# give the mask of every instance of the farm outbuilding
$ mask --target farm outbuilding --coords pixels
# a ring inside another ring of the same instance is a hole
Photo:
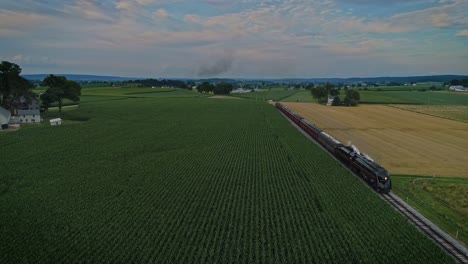
[[[57,118],[53,119],[50,119],[50,125],[52,126],[61,125],[62,123],[62,122],[61,118]]]
[[[465,86],[456,85],[458,86],[451,86],[450,85],[449,90],[460,92],[468,92],[468,87],[463,87]]]
[[[7,127],[9,123],[11,117],[11,113],[7,109],[0,107],[0,130]]]

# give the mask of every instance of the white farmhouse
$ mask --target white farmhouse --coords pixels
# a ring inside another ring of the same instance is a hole
[[[19,106],[18,108],[13,110],[13,116],[10,123],[19,123],[23,124],[40,123],[41,121],[39,103],[39,101],[34,99],[29,103],[22,97],[20,100]]]
[[[18,122],[24,124],[31,123],[40,123],[41,121],[40,113],[39,109],[35,110],[15,110],[15,119],[20,121]]]
[[[7,110],[7,109],[0,107],[0,130],[1,130],[7,127],[10,121],[11,115],[10,111]]]

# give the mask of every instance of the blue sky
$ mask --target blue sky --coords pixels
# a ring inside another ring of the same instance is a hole
[[[394,76],[448,74],[468,74],[468,0],[238,0],[116,0],[2,0],[0,4],[0,59],[14,62],[22,66],[24,74],[43,73],[64,73],[110,75],[141,77],[242,77],[253,78]]]

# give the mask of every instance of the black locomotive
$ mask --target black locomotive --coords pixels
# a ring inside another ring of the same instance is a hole
[[[363,155],[355,149],[349,146],[346,146],[330,135],[322,131],[317,127],[310,123],[299,115],[290,110],[279,103],[276,103],[276,107],[310,136],[336,157],[344,164],[350,168],[354,172],[359,175],[365,180],[378,192],[385,193],[389,193],[391,189],[391,181],[389,173],[382,167],[371,159]]]

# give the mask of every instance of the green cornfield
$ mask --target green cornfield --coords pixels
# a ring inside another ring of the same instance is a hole
[[[63,126],[52,127],[44,123],[38,126],[24,126],[17,132],[0,132],[0,263],[56,263],[81,262],[142,263],[146,262],[183,263],[304,263],[451,263],[452,259],[377,195],[316,145],[305,138],[272,106],[262,101],[213,99],[192,97],[171,98],[151,97],[98,100],[95,94],[75,109],[63,112]]]

